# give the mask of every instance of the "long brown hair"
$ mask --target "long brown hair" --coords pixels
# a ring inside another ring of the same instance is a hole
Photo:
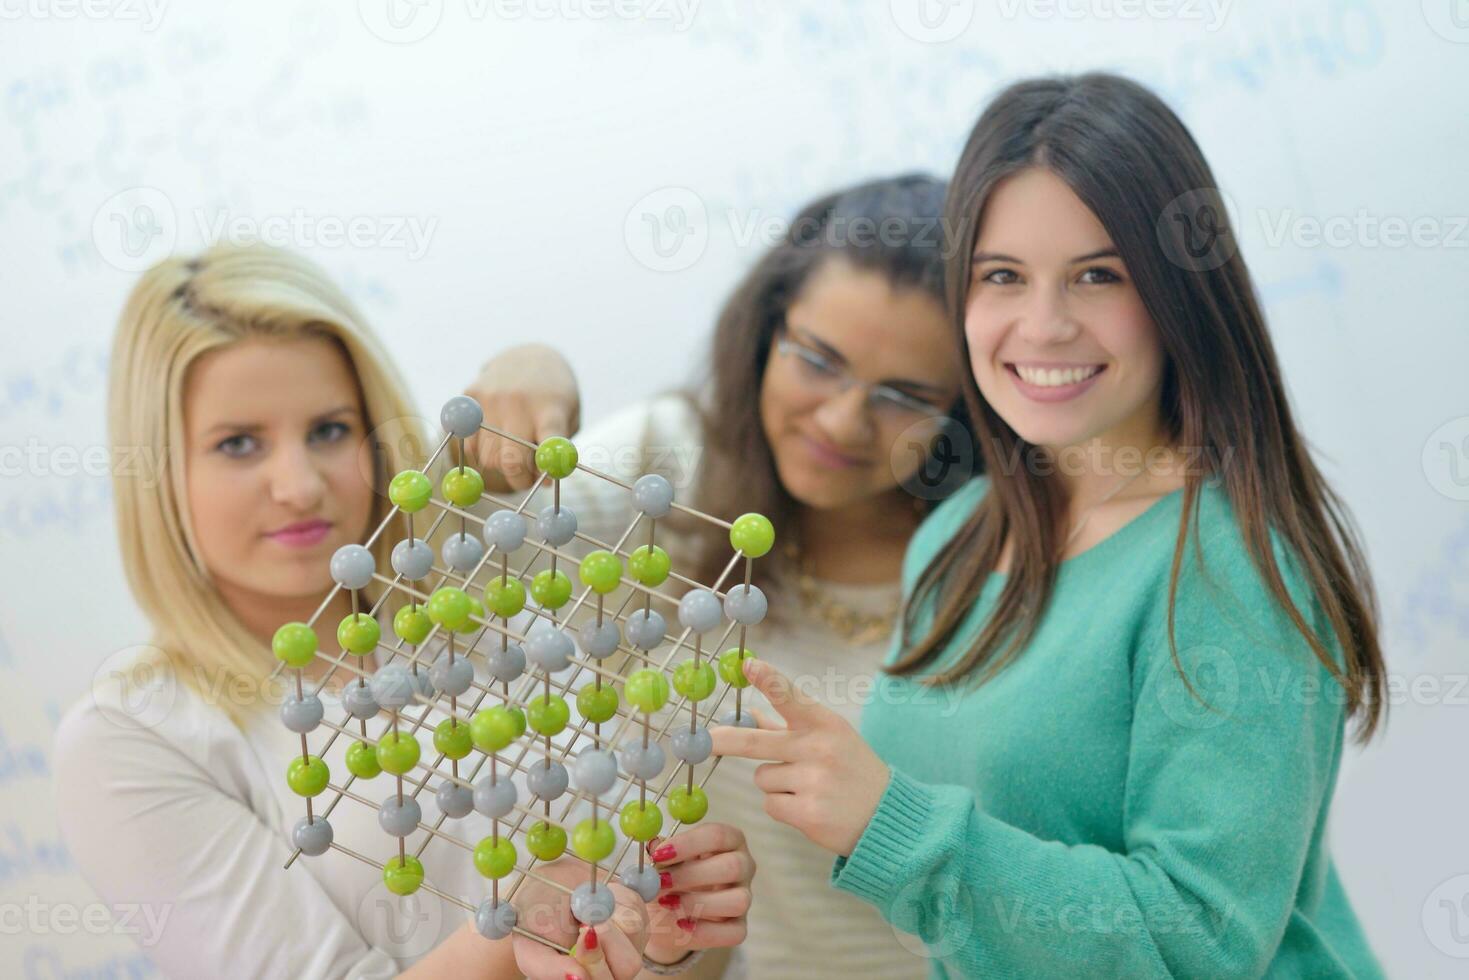
[[[1156,95],[1134,82],[1104,73],[1021,81],[1002,92],[978,119],[960,158],[945,207],[958,244],[946,264],[946,293],[955,333],[969,361],[963,321],[981,212],[999,180],[1026,168],[1043,166],[1065,182],[1100,220],[1118,251],[1159,333],[1165,356],[1160,412],[1168,439],[1199,454],[1206,464],[1187,473],[1169,583],[1169,653],[1182,674],[1174,632],[1174,604],[1188,530],[1204,480],[1218,481],[1227,495],[1253,560],[1271,592],[1319,659],[1341,685],[1363,741],[1381,721],[1384,666],[1378,642],[1376,596],[1353,521],[1313,462],[1291,414],[1276,357],[1248,270],[1239,253],[1215,179],[1187,128]],[[923,673],[956,638],[1008,538],[1014,540],[1011,569],[991,616],[957,662],[942,672],[925,673],[924,683],[986,682],[1017,657],[1042,620],[1058,572],[1065,502],[1059,482],[1043,478],[1046,450],[1024,441],[984,402],[970,372],[963,390],[992,486],[974,512],[919,576],[901,623],[902,654],[888,670],[897,676]],[[1288,595],[1271,548],[1272,529],[1296,557],[1344,653],[1345,669],[1340,668]],[[1203,218],[1212,223],[1206,250],[1189,222]],[[923,609],[934,610],[930,628],[914,643]]]
[[[836,255],[859,268],[883,273],[894,286],[921,290],[944,302],[944,260],[952,242],[943,230],[944,182],[920,173],[869,181],[824,195],[801,208],[780,240],[763,255],[732,292],[718,318],[702,388],[709,393],[698,401],[706,450],[695,507],[727,521],[752,510],[770,517],[779,537],[793,527],[798,505],[781,484],[756,404],[776,332],[814,271]],[[695,534],[697,581],[714,582],[730,557],[729,541],[703,524],[689,529]],[[963,403],[957,403],[943,431],[967,435],[972,431]],[[920,517],[935,503],[928,494],[914,497],[914,509]],[[755,562],[756,573],[770,576],[771,564]],[[971,445],[959,454],[972,461],[977,456]]]

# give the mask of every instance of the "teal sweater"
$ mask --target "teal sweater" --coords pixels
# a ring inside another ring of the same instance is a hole
[[[1330,860],[1324,831],[1345,737],[1343,695],[1256,573],[1223,490],[1207,487],[1200,496],[1199,531],[1185,550],[1176,603],[1176,647],[1205,708],[1186,689],[1170,657],[1167,638],[1168,580],[1183,494],[1175,491],[1096,546],[1062,564],[1052,599],[1035,636],[1012,664],[984,686],[934,688],[883,674],[864,712],[861,733],[892,770],[891,782],[851,856],[836,860],[831,882],[875,905],[893,925],[923,938],[937,977],[1376,977],[1381,975]],[[988,485],[979,478],[938,508],[917,531],[903,564],[904,589],[972,512]],[[1340,660],[1340,650],[1293,563],[1281,568],[1297,606]],[[997,598],[1002,576],[991,576],[960,635],[973,637]]]

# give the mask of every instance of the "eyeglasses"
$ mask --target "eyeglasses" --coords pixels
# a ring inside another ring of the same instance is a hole
[[[866,388],[866,405],[876,419],[895,421],[912,421],[916,418],[948,416],[949,407],[909,395],[888,385],[863,382],[854,377],[847,366],[825,353],[807,345],[791,335],[789,329],[783,325],[776,336],[776,349],[779,354],[795,361],[808,385],[830,398],[844,393],[854,387]]]

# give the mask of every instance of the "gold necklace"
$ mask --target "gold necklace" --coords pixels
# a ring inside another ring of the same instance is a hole
[[[796,571],[798,596],[804,609],[815,614],[827,628],[852,645],[866,645],[887,638],[892,632],[901,604],[901,599],[895,601],[887,612],[879,614],[866,613],[836,601],[824,594],[812,572],[812,563],[808,557],[802,555],[796,543],[792,541],[785,545],[785,554],[791,567]]]

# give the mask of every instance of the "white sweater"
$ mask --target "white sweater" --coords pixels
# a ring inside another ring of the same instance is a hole
[[[174,977],[390,978],[428,952],[463,923],[470,913],[424,890],[402,899],[385,890],[379,870],[333,849],[317,857],[300,856],[287,871],[291,828],[305,813],[305,802],[285,785],[286,765],[300,749],[300,736],[286,729],[273,709],[256,712],[242,731],[224,713],[167,675],[146,670],[128,672],[129,685],[105,685],[72,707],[60,722],[56,740],[56,788],[62,833],[80,871],[105,902],[144,905],[163,921],[156,942],[144,949],[164,975]],[[476,904],[487,888],[467,854],[453,843],[435,839],[422,854],[426,883]],[[344,798],[330,814],[335,841],[381,862],[396,854],[396,842],[379,828],[374,809]],[[395,793],[395,778],[384,772],[369,782],[355,781],[351,790],[377,802]],[[352,740],[340,735],[324,757],[338,786],[346,780],[345,750]],[[489,832],[487,819],[473,813],[455,825],[472,842]],[[326,717],[336,723],[345,715],[338,698],[322,691]],[[426,822],[437,818],[431,787],[419,796]],[[322,727],[308,736],[311,753],[320,754],[329,730]],[[329,790],[313,800],[318,815],[335,793]],[[368,723],[375,738],[383,722]],[[408,838],[409,853],[423,835]],[[419,740],[431,750],[427,732]]]

